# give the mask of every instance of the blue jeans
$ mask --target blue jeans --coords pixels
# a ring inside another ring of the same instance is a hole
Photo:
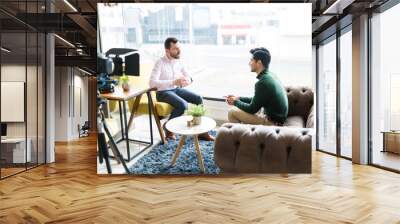
[[[188,107],[188,103],[190,103],[198,105],[203,103],[202,97],[188,90],[181,88],[175,88],[175,89],[160,91],[156,92],[156,97],[157,101],[162,102],[164,102],[170,104],[173,108],[173,109],[169,118],[169,120],[179,116],[183,115],[185,111]]]

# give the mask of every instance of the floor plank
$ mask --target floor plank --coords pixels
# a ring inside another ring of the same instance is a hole
[[[353,165],[351,162],[318,152],[313,152],[313,173],[308,175],[228,175],[221,177],[178,177],[174,176],[170,177],[136,177],[124,175],[109,176],[96,174],[96,138],[93,136],[66,144],[58,143],[56,147],[56,163],[42,166],[0,181],[0,223],[173,223],[400,223],[400,179],[400,175],[368,166]]]

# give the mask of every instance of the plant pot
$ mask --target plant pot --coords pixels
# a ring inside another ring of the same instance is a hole
[[[128,92],[130,89],[130,87],[128,83],[122,83],[122,87],[123,91]]]
[[[201,123],[201,121],[202,117],[200,116],[193,116],[193,125],[200,125]]]

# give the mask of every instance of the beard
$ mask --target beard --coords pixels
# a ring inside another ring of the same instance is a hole
[[[176,59],[179,59],[180,57],[180,53],[178,53],[174,55],[172,55],[170,56]]]

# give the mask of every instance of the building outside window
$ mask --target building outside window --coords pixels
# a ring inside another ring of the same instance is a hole
[[[290,4],[266,4],[264,8],[257,4],[213,4],[199,3],[194,4],[116,4],[110,7],[99,4],[99,18],[102,49],[105,53],[109,48],[124,47],[139,49],[141,56],[141,75],[149,76],[155,61],[164,54],[163,43],[167,37],[173,36],[179,39],[181,43],[181,59],[195,81],[189,88],[205,97],[216,98],[221,98],[225,95],[230,94],[245,96],[250,96],[254,94],[254,83],[257,81],[255,75],[251,73],[248,65],[250,57],[249,50],[256,47],[265,47],[271,52],[272,58],[270,69],[285,86],[312,86],[311,49],[311,25],[310,21],[311,9],[308,5],[302,4],[294,6]]]

